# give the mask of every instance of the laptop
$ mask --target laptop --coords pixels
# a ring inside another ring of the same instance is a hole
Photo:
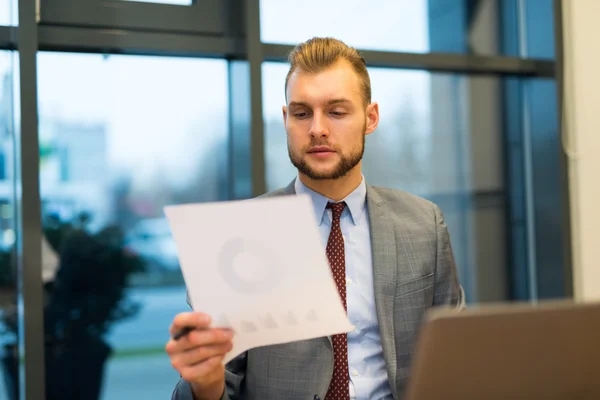
[[[445,310],[432,311],[427,319],[419,336],[410,379],[405,400],[453,399],[512,400],[600,400],[600,303],[548,302],[549,303],[488,306],[468,308],[460,312]]]

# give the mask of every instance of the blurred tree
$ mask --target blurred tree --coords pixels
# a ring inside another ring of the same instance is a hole
[[[144,263],[138,256],[129,252],[124,245],[124,235],[119,227],[109,225],[94,235],[85,230],[91,218],[88,213],[81,213],[71,221],[63,221],[56,215],[47,215],[43,224],[43,232],[51,246],[59,254],[60,262],[54,281],[45,284],[46,297],[44,319],[46,379],[46,399],[74,400],[79,399],[94,400],[99,399],[102,385],[104,366],[112,351],[104,337],[113,325],[122,320],[135,316],[141,306],[127,297],[126,292],[130,275],[144,271]],[[5,345],[4,356],[2,360],[9,398],[18,398],[18,371],[10,366],[17,365],[16,343]],[[15,334],[17,329],[16,312],[4,314],[4,324]],[[0,252],[0,262],[11,262],[4,260],[4,255]]]

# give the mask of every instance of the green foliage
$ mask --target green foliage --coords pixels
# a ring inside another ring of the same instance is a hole
[[[126,298],[126,288],[131,274],[141,272],[145,264],[139,257],[128,252],[124,245],[124,235],[119,227],[109,226],[94,234],[88,233],[85,228],[89,220],[89,215],[81,214],[74,221],[65,223],[55,218],[50,219],[44,231],[51,246],[56,249],[60,257],[60,264],[54,283],[48,287],[48,303],[46,309],[46,333],[55,338],[76,338],[85,335],[102,335],[108,331],[111,325],[120,320],[134,316],[138,312],[140,305]]]
[[[59,265],[54,281],[45,284],[45,330],[48,340],[74,340],[87,336],[103,336],[115,322],[135,316],[141,306],[127,298],[126,290],[130,276],[135,273],[143,272],[145,263],[141,258],[127,251],[124,245],[124,234],[118,226],[109,226],[94,234],[89,233],[86,228],[90,220],[89,215],[82,213],[71,221],[63,221],[56,216],[51,215],[46,217],[43,223],[43,232],[50,245],[59,256]],[[4,287],[14,287],[14,256],[12,250],[0,252],[0,284]],[[5,323],[11,331],[15,332],[17,328],[15,316],[6,315]]]

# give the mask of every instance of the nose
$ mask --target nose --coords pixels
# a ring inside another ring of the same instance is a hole
[[[312,120],[312,124],[310,128],[310,134],[314,137],[325,137],[329,135],[326,118],[322,113],[318,112],[314,112]]]

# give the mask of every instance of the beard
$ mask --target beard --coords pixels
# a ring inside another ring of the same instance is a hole
[[[341,158],[331,171],[318,171],[310,166],[302,155],[305,154],[307,149],[315,146],[329,146],[326,140],[320,140],[312,139],[310,145],[306,147],[299,153],[294,153],[288,141],[288,151],[291,162],[297,168],[299,172],[314,180],[334,180],[345,176],[362,160],[365,147],[365,139],[366,135],[363,134],[362,139],[358,146],[353,148],[351,152],[346,155],[334,148]]]

